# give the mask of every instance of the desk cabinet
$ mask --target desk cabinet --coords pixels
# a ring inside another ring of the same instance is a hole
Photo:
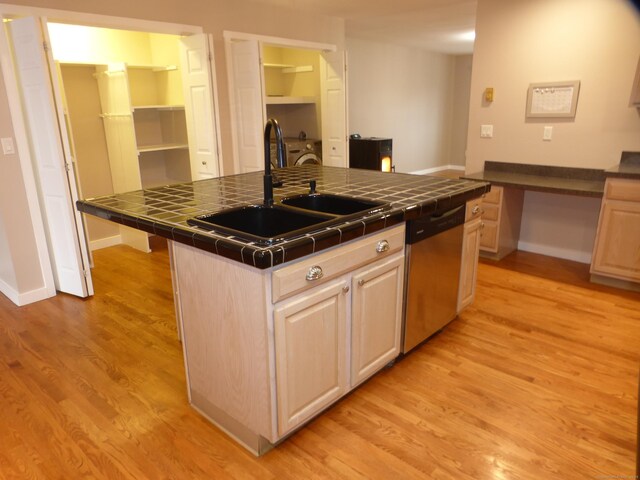
[[[516,249],[518,244],[521,222],[524,191],[519,189],[496,186],[492,186],[491,191],[486,194],[482,201],[482,220],[484,225],[480,242],[480,250],[484,256],[499,260]]]
[[[457,312],[459,313],[473,302],[475,295],[479,253],[483,229],[481,200],[478,199],[467,202],[461,262]]]
[[[591,273],[625,281],[640,282],[640,180],[611,178],[606,181],[604,195],[601,208],[591,268]]]

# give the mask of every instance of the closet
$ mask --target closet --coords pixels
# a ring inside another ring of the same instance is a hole
[[[262,45],[263,71],[264,77],[266,114],[267,118],[277,118],[280,122],[285,137],[298,137],[301,132],[305,132],[308,138],[315,139],[322,139],[321,123],[320,78],[319,68],[320,64],[320,53],[317,51]]]
[[[48,24],[51,47],[58,69],[66,121],[69,131],[81,198],[87,198],[215,177],[219,175],[218,127],[214,113],[211,59],[205,35],[195,35],[190,37],[69,25]],[[121,243],[149,252],[148,233],[85,216],[87,236],[91,250]]]

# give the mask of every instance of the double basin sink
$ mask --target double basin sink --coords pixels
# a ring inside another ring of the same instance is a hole
[[[380,212],[390,207],[387,203],[345,196],[322,193],[309,193],[284,198],[274,205],[247,205],[187,219],[188,224],[245,239],[266,246],[323,228],[337,222]]]

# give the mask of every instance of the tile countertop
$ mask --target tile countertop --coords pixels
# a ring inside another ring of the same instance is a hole
[[[186,224],[188,218],[244,205],[262,203],[263,181],[262,171],[153,188],[78,201],[77,206],[80,211],[205,250],[260,269],[269,268],[342,243],[437,210],[451,208],[483,194],[490,188],[489,183],[467,180],[458,180],[435,177],[311,165],[277,170],[277,174],[284,187],[274,189],[275,202],[283,197],[308,192],[310,180],[317,180],[317,193],[329,193],[389,202],[391,206],[390,210],[346,221],[337,219],[335,224],[295,238],[278,242],[268,246],[261,246],[247,240],[202,229]]]

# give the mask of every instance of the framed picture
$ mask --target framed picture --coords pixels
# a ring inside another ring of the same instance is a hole
[[[568,81],[564,82],[536,83],[530,84],[527,95],[526,118],[573,118],[575,115],[580,85],[580,81]]]

